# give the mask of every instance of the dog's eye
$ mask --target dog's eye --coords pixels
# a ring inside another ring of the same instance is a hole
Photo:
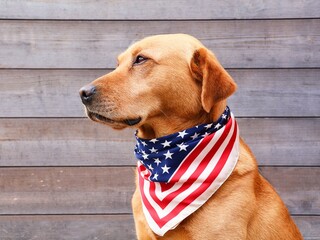
[[[134,65],[142,64],[143,63],[147,61],[149,59],[143,56],[139,55],[138,55],[135,60],[133,64]]]

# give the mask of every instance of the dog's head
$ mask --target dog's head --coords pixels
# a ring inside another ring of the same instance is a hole
[[[94,121],[106,124],[116,129],[121,129],[131,125],[139,129],[139,137],[151,138],[166,135],[202,123],[214,120],[223,110],[225,106],[225,99],[235,91],[236,85],[230,76],[224,69],[212,53],[193,37],[183,34],[173,34],[169,35],[159,35],[146,38],[132,45],[123,53],[119,55],[117,68],[112,72],[99,78],[80,89],[80,96],[85,106],[88,117]]]

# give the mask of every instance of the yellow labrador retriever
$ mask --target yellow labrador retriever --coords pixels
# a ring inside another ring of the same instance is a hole
[[[181,34],[151,36],[134,44],[118,57],[118,66],[114,71],[101,77],[80,89],[80,96],[85,106],[88,117],[94,121],[119,129],[130,127],[137,129],[136,136],[137,142],[136,153],[138,160],[136,190],[133,196],[132,205],[138,240],[156,239],[185,240],[223,239],[284,240],[303,239],[292,219],[286,207],[271,185],[259,173],[256,160],[249,148],[239,136],[234,117],[226,104],[226,100],[236,89],[236,84],[211,52],[192,36]],[[185,152],[194,145],[194,151]],[[169,175],[175,169],[175,175]],[[177,140],[174,147],[170,147]]]

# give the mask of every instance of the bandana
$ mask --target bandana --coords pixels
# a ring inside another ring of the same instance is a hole
[[[203,124],[166,136],[149,140],[141,139],[136,136],[136,140],[135,155],[138,160],[138,174],[140,192],[142,200],[143,212],[150,227],[157,235],[162,236],[169,230],[174,229],[178,224],[204,204],[218,189],[227,179],[232,172],[237,162],[239,154],[239,138],[238,127],[234,117],[227,106],[225,110],[216,123]]]

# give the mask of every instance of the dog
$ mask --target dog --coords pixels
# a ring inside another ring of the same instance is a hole
[[[200,126],[205,127],[213,123],[220,127],[217,123],[228,109],[226,101],[228,97],[236,91],[237,85],[231,77],[218,61],[214,54],[195,38],[185,34],[169,34],[148,37],[131,45],[127,50],[118,56],[118,64],[115,70],[99,78],[80,89],[80,96],[85,107],[87,116],[93,121],[107,125],[115,129],[123,129],[129,127],[137,129],[136,136],[138,141],[137,148],[147,141],[151,144],[166,136],[171,136],[178,132],[181,139],[187,134],[184,130]],[[132,206],[137,238],[141,240],[154,239],[194,240],[213,239],[251,239],[258,240],[271,239],[284,240],[303,239],[298,229],[292,219],[285,205],[274,189],[263,176],[259,173],[256,160],[250,149],[243,140],[234,134],[233,138],[235,147],[233,161],[219,186],[214,189],[199,206],[193,207],[184,217],[180,218],[165,231],[157,230],[148,210],[148,200],[141,187],[141,181],[151,186],[158,177],[157,173],[152,173],[153,167],[142,163],[149,155],[143,150],[136,150],[136,154],[142,158],[138,163],[136,178],[136,188],[132,200]],[[179,146],[181,150],[176,153],[183,153],[188,145],[182,142]],[[163,175],[169,172],[169,167],[162,167]],[[188,203],[183,200],[178,204],[187,208]],[[172,153],[168,150],[166,157],[170,162]],[[228,122],[235,121],[230,114]],[[176,217],[181,217],[179,210]],[[156,155],[158,149],[153,148]],[[220,135],[218,132],[210,135]],[[234,122],[234,132],[236,127]],[[168,184],[163,182],[158,184]]]

